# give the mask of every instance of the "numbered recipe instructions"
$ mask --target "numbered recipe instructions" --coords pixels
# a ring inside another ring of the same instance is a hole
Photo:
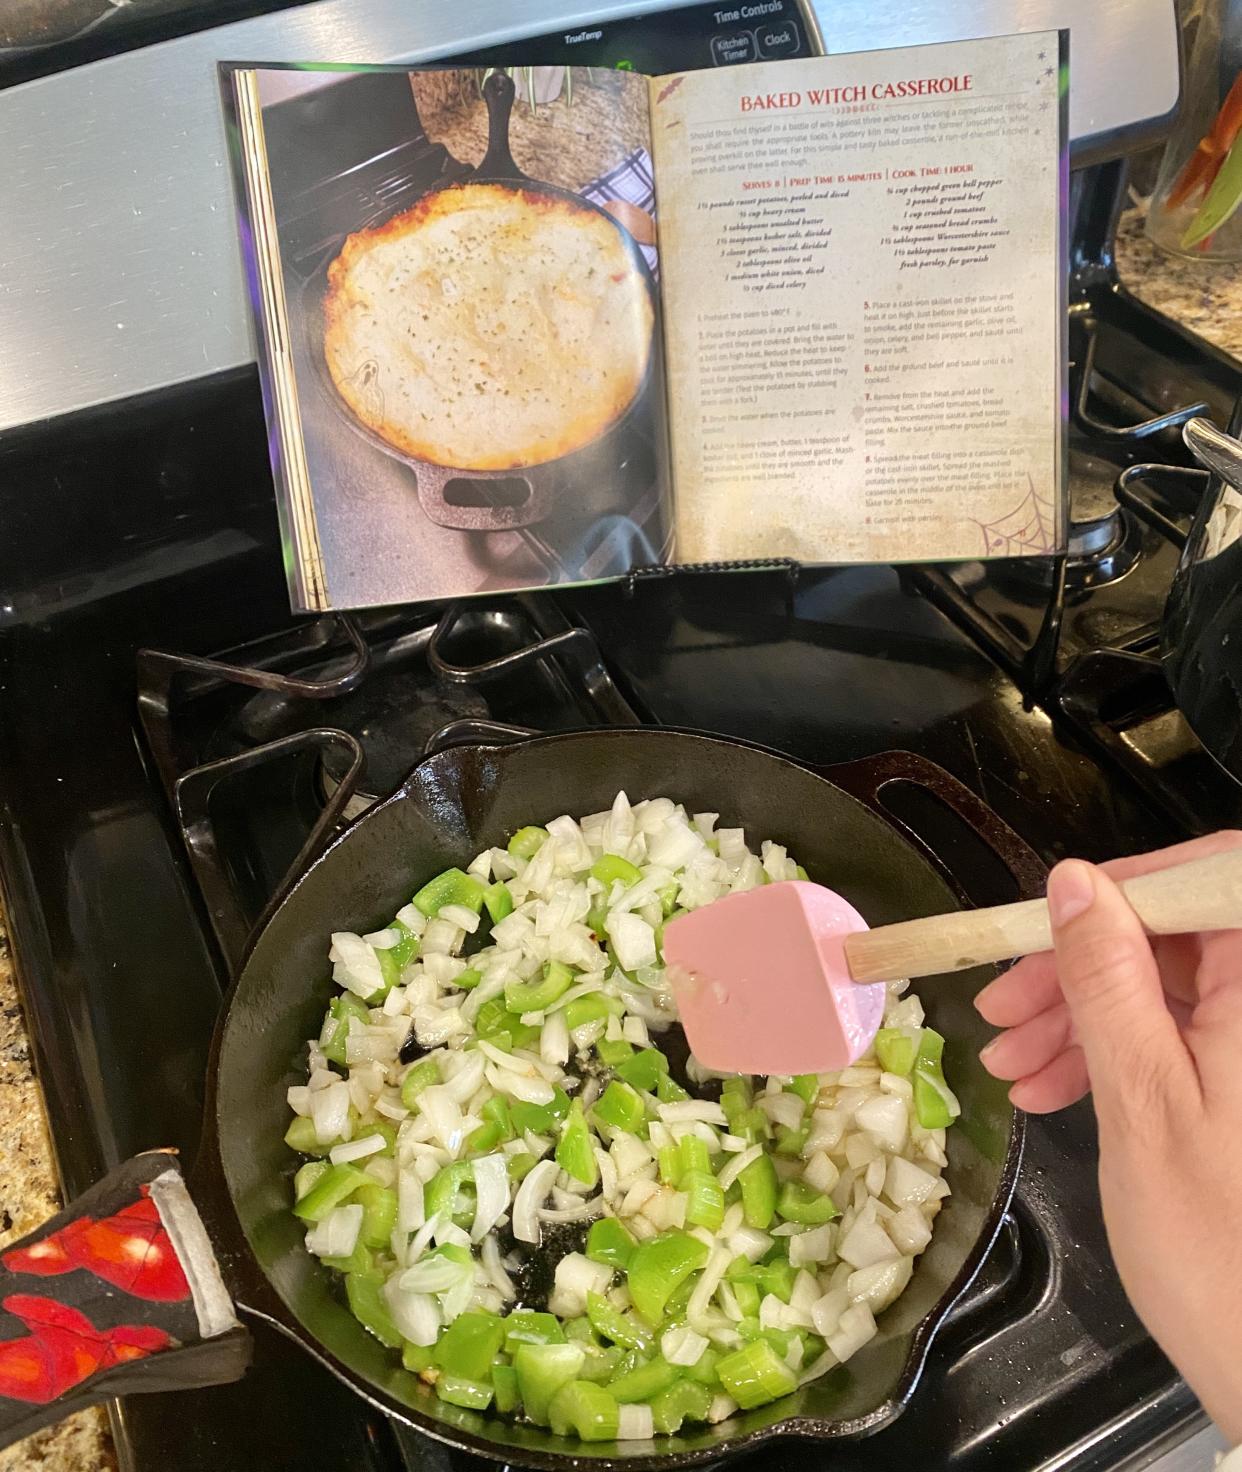
[[[1064,133],[1065,71],[1057,32],[697,73],[667,79],[652,93],[652,127],[659,185],[679,538],[679,561],[791,555],[806,561],[1012,556],[1053,551],[1062,536]]]

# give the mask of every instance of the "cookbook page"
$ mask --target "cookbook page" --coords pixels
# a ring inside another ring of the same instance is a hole
[[[646,79],[629,73],[565,67],[435,69],[267,66],[236,69],[236,96],[249,103],[242,239],[263,351],[261,356],[294,606],[350,608],[605,579],[663,559],[671,543],[672,520],[648,102]]]
[[[1067,36],[1050,32],[690,73],[652,79],[652,127],[660,194],[679,563],[788,556],[806,562],[948,560],[1050,553],[1064,537],[1064,382]]]

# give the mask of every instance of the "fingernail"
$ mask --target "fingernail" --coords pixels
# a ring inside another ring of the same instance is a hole
[[[1068,924],[1091,907],[1095,899],[1095,884],[1094,871],[1090,865],[1080,860],[1068,860],[1058,865],[1049,877],[1048,902],[1053,924],[1058,927]]]
[[[989,1055],[993,1052],[1000,1040],[1000,1035],[987,1043],[980,1051],[979,1056],[982,1061],[986,1061]]]

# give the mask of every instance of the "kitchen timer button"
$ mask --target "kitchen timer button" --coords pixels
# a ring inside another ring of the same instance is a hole
[[[713,64],[717,66],[750,62],[756,60],[758,55],[754,33],[747,29],[716,34],[712,37],[711,44]]]

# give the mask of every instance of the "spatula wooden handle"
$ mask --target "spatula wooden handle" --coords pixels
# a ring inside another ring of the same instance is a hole
[[[918,919],[848,935],[844,950],[853,980],[863,982],[929,976],[1049,950],[1053,945],[1047,901],[1037,900]],[[1120,886],[1149,933],[1168,934],[1242,928],[1242,849],[1205,858],[1125,881]]]

